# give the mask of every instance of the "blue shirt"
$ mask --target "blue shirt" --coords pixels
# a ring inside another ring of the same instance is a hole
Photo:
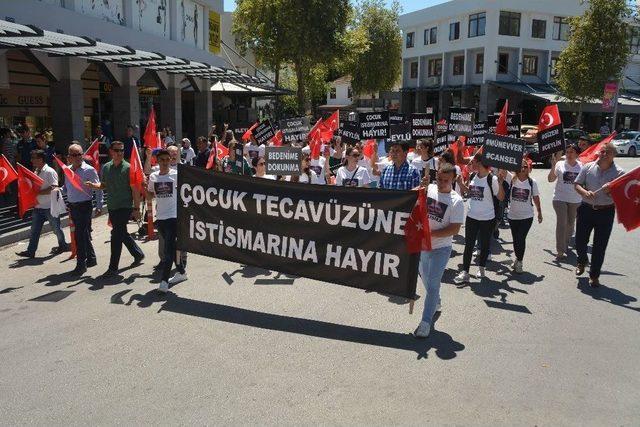
[[[394,164],[388,165],[382,172],[380,178],[380,188],[398,190],[410,190],[418,186],[419,186],[421,180],[419,171],[406,161],[401,167],[397,169]]]
[[[85,185],[84,182],[89,181],[95,183],[100,183],[96,170],[85,162],[83,162],[80,168],[73,170],[80,178],[80,180],[83,184],[83,188],[86,189],[86,192],[76,189],[67,178],[65,181],[65,187],[67,195],[67,199],[69,203],[75,203],[91,201],[92,199],[93,190]]]

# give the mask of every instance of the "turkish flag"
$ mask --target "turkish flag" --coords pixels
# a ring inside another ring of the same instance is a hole
[[[335,132],[339,127],[339,110],[337,110],[332,113],[323,123],[323,124],[326,129],[331,131],[331,133]]]
[[[608,143],[612,141],[617,134],[615,131],[599,142],[592,145],[580,153],[579,158],[580,162],[585,163],[596,161],[599,157],[600,150]]]
[[[37,196],[44,181],[34,173],[19,163],[17,165],[18,193],[18,212],[21,219],[26,211],[34,207],[37,203]]]
[[[310,141],[315,141],[316,139],[320,140],[320,134],[324,128],[322,121],[322,119],[318,119],[315,125],[313,126],[308,135]]]
[[[556,126],[561,123],[561,120],[557,104],[553,104],[551,105],[547,105],[543,110],[540,117],[538,127],[538,132],[541,132],[550,128]]]
[[[253,134],[253,130],[258,126],[259,122],[257,122],[252,126],[243,134],[242,139],[244,141],[248,141]]]
[[[0,154],[0,193],[4,193],[8,185],[15,180],[18,179],[18,175],[16,171],[11,164],[4,155]]]
[[[78,175],[67,165],[62,162],[58,157],[54,155],[54,158],[64,174],[66,179],[70,182],[72,186],[78,190],[83,192],[89,194],[82,181],[79,175]]]
[[[282,146],[283,140],[283,134],[282,130],[278,130],[275,134],[274,137],[271,138],[271,142],[272,142],[274,147],[278,147]]]
[[[428,212],[425,189],[420,189],[418,193],[418,198],[409,218],[406,223],[404,229],[406,246],[409,253],[418,253],[422,251],[431,251],[431,235],[428,217]]]
[[[610,194],[614,202],[618,218],[618,222],[622,224],[628,232],[640,227],[640,166],[609,183]]]
[[[372,158],[374,154],[375,150],[375,139],[370,139],[364,142],[366,143],[363,145],[362,152],[364,156],[368,158]]]
[[[508,136],[508,128],[507,124],[508,110],[508,100],[505,100],[505,103],[498,119],[496,126],[496,134],[499,135]]]
[[[152,104],[145,130],[143,137],[144,145],[145,147],[153,149],[157,149],[162,148],[160,139],[157,130],[155,109]]]
[[[95,139],[86,151],[84,155],[84,159],[92,165],[96,170],[99,175],[100,172],[99,151],[99,147],[100,143],[99,143],[98,139]]]
[[[129,177],[130,185],[135,187],[141,194],[144,193],[144,174],[143,169],[138,150],[137,144],[134,143],[130,159],[130,164]]]
[[[207,162],[206,169],[213,169],[215,166],[215,157],[222,159],[227,156],[229,151],[227,147],[225,147],[222,143],[218,142],[214,142]]]

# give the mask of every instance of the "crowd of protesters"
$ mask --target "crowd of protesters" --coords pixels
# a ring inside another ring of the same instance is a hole
[[[463,269],[455,276],[454,283],[469,283],[473,277],[470,270],[475,257],[477,271],[474,275],[481,284],[486,275],[487,262],[497,246],[491,244],[498,236],[498,225],[509,225],[513,243],[512,269],[515,274],[524,273],[527,239],[536,219],[539,224],[543,220],[538,182],[530,176],[531,164],[526,158],[516,173],[492,169],[481,153],[464,150],[464,138],[460,138],[442,154],[434,155],[434,140],[418,139],[415,150],[400,142],[391,143],[385,157],[379,157],[377,143],[373,141],[344,144],[338,135],[325,142],[314,156],[307,140],[291,144],[302,148],[301,174],[296,176],[267,175],[265,165],[265,145],[259,143],[250,132],[243,141],[238,139],[226,124],[220,133],[214,125],[209,135],[196,138],[195,148],[187,137],[178,142],[167,128],[161,132],[162,148],[153,150],[143,147],[135,136],[133,127],[128,127],[123,141],[109,141],[105,148],[111,160],[102,166],[100,174],[83,159],[83,147],[74,142],[68,148],[67,158],[71,168],[80,178],[87,191],[80,191],[68,181],[64,182],[77,244],[77,264],[72,274],[81,275],[98,263],[91,239],[92,190],[106,190],[111,233],[111,258],[105,275],[117,274],[123,244],[128,250],[135,265],[142,263],[144,255],[127,230],[128,221],[143,219],[141,191],[129,180],[130,160],[133,150],[139,150],[145,175],[143,197],[155,201],[155,220],[159,235],[159,263],[155,266],[161,275],[159,291],[166,292],[171,284],[186,280],[186,254],[176,252],[177,208],[177,164],[183,164],[257,178],[323,185],[426,191],[432,250],[421,254],[420,274],[426,290],[422,320],[415,332],[416,337],[427,337],[430,332],[434,314],[440,308],[440,282],[451,255],[454,237],[464,225]],[[567,145],[565,152],[554,154],[547,182],[555,184],[552,203],[556,214],[556,257],[559,263],[566,259],[575,227],[576,275],[582,275],[588,263],[587,245],[593,231],[594,237],[589,274],[590,285],[597,286],[614,217],[614,207],[607,184],[624,173],[614,162],[616,151],[611,143],[603,147],[596,162],[581,164],[577,157],[588,144],[584,139],[575,145]],[[19,160],[44,179],[33,216],[32,236],[27,250],[17,255],[34,258],[41,227],[47,218],[58,236],[58,252],[69,250],[58,222],[47,213],[48,195],[58,185],[56,171],[48,165],[53,154],[38,135],[32,140],[27,129],[15,138],[3,134],[2,152],[11,161]],[[4,143],[8,137],[17,143],[13,146]],[[225,156],[219,155],[219,147],[224,147]],[[105,138],[98,128],[96,138]],[[174,264],[177,270],[174,276],[170,274]]]

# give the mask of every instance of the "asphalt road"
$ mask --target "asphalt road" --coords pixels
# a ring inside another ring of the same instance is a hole
[[[503,231],[505,252],[493,257],[485,283],[461,287],[451,284],[462,258],[459,243],[445,276],[442,293],[443,310],[428,340],[415,340],[409,334],[420,320],[422,298],[411,316],[405,303],[346,287],[297,278],[198,256],[189,256],[189,280],[173,287],[168,296],[157,295],[150,268],[157,262],[156,242],[141,244],[148,258],[143,266],[123,270],[119,277],[105,282],[88,276],[76,281],[63,274],[74,266],[62,256],[21,261],[13,254],[26,243],[0,250],[0,425],[221,424],[313,424],[634,425],[640,424],[640,243],[640,230],[630,234],[616,224],[607,254],[601,288],[594,290],[575,278],[571,264],[557,264],[549,250],[554,248],[554,215],[545,170],[537,169],[534,174],[541,184],[545,221],[530,232],[524,274],[514,277],[505,266],[511,249],[509,231]],[[108,229],[101,217],[93,234],[100,265],[89,270],[95,277],[106,269],[108,258]],[[39,254],[48,253],[55,239],[50,234],[42,238]],[[640,163],[639,159],[618,159],[626,170]],[[132,261],[126,253],[122,266]]]

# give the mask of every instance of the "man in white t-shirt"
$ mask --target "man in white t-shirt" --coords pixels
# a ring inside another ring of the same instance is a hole
[[[58,240],[58,247],[53,250],[54,253],[61,253],[69,250],[69,246],[66,242],[64,234],[61,229],[59,218],[55,217],[51,214],[51,191],[58,186],[58,176],[55,170],[46,164],[46,154],[44,150],[36,149],[31,152],[30,158],[35,173],[44,181],[40,188],[37,198],[37,203],[32,212],[31,234],[27,250],[16,253],[19,257],[34,258],[38,246],[39,240],[45,220],[47,219]]]
[[[162,278],[158,290],[163,293],[168,291],[169,285],[178,283],[188,278],[180,257],[176,257],[177,221],[177,172],[170,168],[171,156],[167,150],[160,150],[157,155],[159,170],[150,174],[147,186],[147,195],[149,199],[156,198],[156,221],[159,233],[164,238],[164,253],[162,257]],[[169,277],[174,260],[176,262],[177,272],[173,277]]]
[[[452,250],[452,236],[458,234],[464,220],[464,202],[460,195],[451,189],[455,178],[455,169],[451,164],[443,163],[437,173],[436,180],[438,184],[430,184],[427,188],[427,201],[432,250],[421,252],[420,265],[420,273],[426,292],[423,315],[421,322],[413,334],[419,338],[426,338],[430,333],[433,317],[440,300],[440,288],[441,280]]]

